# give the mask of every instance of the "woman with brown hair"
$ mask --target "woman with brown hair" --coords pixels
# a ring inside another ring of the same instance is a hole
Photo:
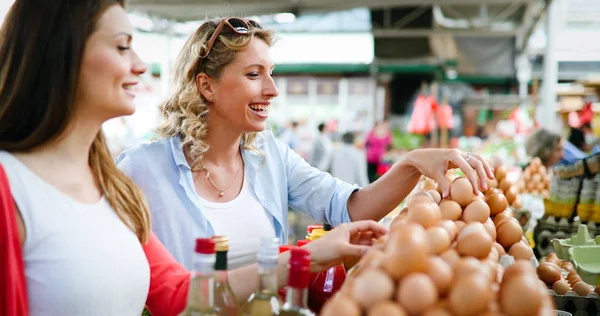
[[[182,310],[186,301],[190,274],[175,261],[151,232],[148,209],[142,193],[134,183],[117,168],[109,154],[101,129],[102,123],[109,119],[134,112],[134,89],[146,67],[131,48],[133,30],[123,8],[123,0],[59,0],[55,1],[17,0],[12,6],[0,31],[0,162],[0,169],[8,175],[9,192],[4,174],[0,171],[0,218],[16,218],[14,236],[3,234],[14,226],[0,219],[0,245],[12,245],[11,240],[19,239],[22,252],[12,252],[0,247],[2,263],[22,260],[21,271],[4,271],[0,263],[0,276],[20,273],[26,285],[15,282],[15,286],[26,287],[30,315],[140,315],[145,304],[154,315],[174,315]],[[359,255],[368,250],[368,246],[351,244],[361,232],[372,232],[376,237],[386,232],[384,228],[371,221],[348,226],[308,247],[312,254],[313,267],[321,269],[347,255]],[[231,272],[232,286],[237,298],[244,300],[257,286],[256,265]],[[285,283],[286,255],[280,255],[278,269],[281,284]],[[0,304],[0,314],[7,315],[4,306]]]
[[[255,262],[259,238],[276,236],[285,244],[288,237],[288,208],[304,212],[316,221],[334,226],[357,220],[379,220],[400,204],[413,189],[422,174],[436,180],[448,197],[450,184],[444,175],[448,169],[459,167],[468,176],[476,194],[480,184],[485,188],[488,177],[493,178],[492,168],[478,155],[473,155],[454,149],[422,149],[408,153],[377,181],[363,188],[342,181],[311,166],[286,145],[278,141],[265,126],[273,100],[279,93],[272,76],[274,65],[268,54],[276,34],[261,27],[256,21],[239,18],[226,18],[204,22],[184,45],[174,67],[173,92],[161,106],[164,122],[157,128],[162,139],[125,152],[118,159],[118,166],[136,182],[147,196],[153,220],[153,230],[177,260],[190,269],[192,265],[193,238],[220,235],[229,236],[229,262],[232,267],[241,267]]]

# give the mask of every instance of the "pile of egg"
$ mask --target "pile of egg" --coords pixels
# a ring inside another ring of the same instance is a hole
[[[408,203],[408,207],[395,218],[388,234],[379,239],[372,250],[366,254],[348,277],[342,289],[327,303],[322,312],[323,316],[340,315],[356,316],[387,315],[393,316],[410,315],[459,315],[463,316],[478,315],[555,315],[553,302],[545,286],[538,278],[531,260],[533,253],[525,239],[521,227],[509,209],[507,200],[503,194],[493,190],[475,195],[470,182],[465,178],[457,178],[452,181],[449,199],[442,200],[438,190],[433,189],[415,194]],[[505,270],[498,260],[508,252],[516,261]]]
[[[522,193],[526,193],[538,196],[548,197],[549,193],[550,185],[550,176],[546,167],[542,164],[540,159],[536,157],[532,159],[531,163],[526,167],[521,176],[519,183],[519,191]]]
[[[520,186],[512,182],[507,176],[508,171],[506,167],[502,166],[498,166],[494,172],[495,176],[495,180],[488,180],[488,187],[499,190],[504,194],[510,206],[517,210],[522,209],[522,203],[521,199],[519,195],[520,190]]]
[[[553,290],[559,295],[563,295],[572,290],[580,296],[588,296],[592,290],[592,286],[583,281],[570,262],[559,260],[555,253],[550,253],[546,258],[546,260],[539,265],[537,269],[538,277]],[[596,286],[595,292],[600,295],[600,286]],[[560,270],[564,270],[567,274],[566,279]]]

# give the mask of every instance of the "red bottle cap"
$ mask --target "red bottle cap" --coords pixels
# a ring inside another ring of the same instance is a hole
[[[300,240],[297,242],[297,246],[300,247],[301,247],[309,243],[311,241],[309,240]]]
[[[279,246],[279,253],[282,253],[288,251],[293,247],[295,246],[292,245],[283,245]]]
[[[196,243],[195,252],[201,254],[214,254],[215,252],[215,242],[213,239],[209,238],[198,238],[197,240],[196,238]]]
[[[323,225],[319,224],[314,224],[316,225],[311,225],[307,226],[307,233],[310,234],[311,234],[314,229],[322,229],[323,227]]]
[[[290,249],[291,255],[289,262],[289,269],[288,286],[290,287],[303,289],[304,288],[308,288],[310,279],[310,252],[305,249],[297,247]]]

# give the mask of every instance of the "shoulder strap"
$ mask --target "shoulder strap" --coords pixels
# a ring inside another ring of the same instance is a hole
[[[16,213],[16,206],[10,190],[8,178],[1,164],[0,165],[0,257],[4,259],[0,261],[0,279],[5,280],[0,286],[0,315],[13,316],[17,316],[28,315],[28,303],[22,250],[18,232]]]

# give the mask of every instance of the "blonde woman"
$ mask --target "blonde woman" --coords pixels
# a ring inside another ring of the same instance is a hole
[[[491,169],[481,157],[447,149],[416,150],[408,154],[378,181],[362,189],[335,178],[310,166],[286,145],[281,143],[265,128],[273,100],[279,93],[272,76],[274,65],[268,54],[275,35],[254,21],[240,18],[226,18],[203,23],[184,45],[174,68],[174,91],[161,107],[165,122],[157,129],[163,139],[123,153],[118,160],[118,166],[136,182],[146,194],[152,215],[154,232],[178,261],[191,269],[194,237],[224,235],[230,238],[229,262],[233,268],[247,265],[255,261],[259,238],[263,236],[278,236],[285,244],[288,236],[288,207],[309,214],[316,222],[327,222],[333,225],[364,219],[379,220],[403,200],[424,174],[439,181],[447,194],[449,186],[444,174],[448,168],[459,167],[467,174],[476,191],[479,184],[486,185],[486,177],[493,177]]]
[[[2,285],[0,316],[25,315],[112,315],[139,316],[146,305],[154,316],[179,314],[185,306],[190,278],[189,272],[172,258],[150,229],[150,216],[143,194],[135,184],[117,168],[109,154],[101,129],[102,123],[108,119],[134,113],[135,87],[146,67],[131,47],[133,30],[120,0],[63,1],[19,0],[12,6],[0,31],[0,176],[0,218],[12,218],[11,223],[0,222],[0,277]],[[385,228],[370,220],[343,226],[339,231],[308,246],[315,271],[329,266],[347,255],[359,256],[370,249],[356,238],[365,233],[380,236],[386,232]],[[230,279],[235,296],[244,301],[257,287],[257,267],[254,265],[231,272]],[[27,294],[27,306],[15,312],[7,301],[15,292]],[[281,254],[278,265],[279,285],[285,284],[287,257]]]

